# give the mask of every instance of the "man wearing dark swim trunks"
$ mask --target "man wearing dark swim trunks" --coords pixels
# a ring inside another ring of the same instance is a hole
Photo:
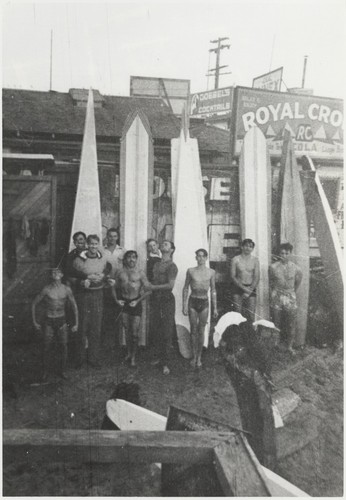
[[[211,290],[211,298],[213,309],[213,317],[218,318],[215,282],[215,271],[205,266],[208,256],[206,249],[200,249],[196,251],[197,267],[187,269],[185,284],[183,290],[183,314],[189,316],[193,356],[191,362],[191,366],[200,368],[202,366],[201,359],[204,341],[204,335],[209,313],[209,306],[208,291]],[[189,287],[191,288],[191,293],[188,299]]]
[[[138,257],[137,252],[133,250],[129,250],[124,254],[123,263],[123,269],[120,269],[115,276],[116,284],[112,288],[112,295],[117,305],[122,308],[122,322],[124,327],[128,352],[126,360],[130,361],[131,366],[136,366],[136,355],[139,337],[139,330],[142,311],[142,302],[151,292],[148,291],[144,292],[144,289],[149,283],[144,272],[137,269],[137,263]],[[118,297],[116,287],[120,292],[120,297]]]
[[[232,300],[236,311],[240,313],[250,321],[254,322],[255,318],[256,300],[256,290],[260,277],[260,270],[258,258],[251,255],[251,254],[256,244],[250,239],[244,239],[241,244],[242,252],[241,254],[233,258],[231,262],[231,279],[233,286]]]
[[[71,303],[75,319],[75,324],[71,330],[76,333],[78,329],[78,309],[70,287],[61,282],[63,275],[62,271],[58,268],[51,269],[51,283],[43,288],[41,292],[36,296],[32,304],[32,317],[34,326],[37,331],[41,331],[42,327],[37,321],[36,316],[36,307],[41,301],[45,300],[45,320],[43,330],[43,337],[44,341],[43,350],[43,382],[48,378],[48,357],[50,348],[53,340],[60,344],[61,352],[61,367],[60,376],[65,379],[67,378],[65,372],[67,360],[67,353],[68,331],[65,314],[65,309],[68,301]]]

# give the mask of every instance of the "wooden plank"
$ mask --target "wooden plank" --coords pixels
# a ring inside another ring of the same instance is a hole
[[[47,429],[43,430],[29,429],[8,429],[3,431],[3,463],[39,460],[62,462],[110,463],[117,462],[142,463],[211,463],[214,448],[230,435],[228,433],[206,432],[129,431],[71,430],[61,430]]]
[[[242,437],[240,435],[231,437],[226,441],[219,444],[214,450],[214,464],[217,475],[225,496],[259,496],[263,497],[267,496],[271,496],[269,484],[263,472],[260,464],[251,450]]]

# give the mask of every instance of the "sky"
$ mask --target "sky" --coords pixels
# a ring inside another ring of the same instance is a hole
[[[251,86],[253,78],[283,66],[283,84],[281,90],[302,85],[304,57],[308,55],[304,88],[313,88],[315,96],[344,97],[346,79],[345,20],[345,0],[259,0],[167,1],[135,1],[127,0],[104,3],[62,2],[44,2],[38,3],[7,1],[2,3],[2,87],[41,90],[47,91],[50,87],[50,57],[52,32],[52,90],[66,92],[71,88],[96,88],[106,95],[130,95],[130,75],[141,76],[190,79],[192,93],[214,88],[214,78],[207,78],[208,67],[215,68],[215,55],[208,50],[216,46],[209,42],[221,37],[229,37],[230,48],[222,50],[220,64],[229,66],[224,70],[231,73],[220,77],[219,88],[236,85]]]

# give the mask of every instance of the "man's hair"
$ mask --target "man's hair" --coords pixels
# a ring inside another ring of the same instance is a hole
[[[73,236],[73,241],[75,241],[79,236],[83,236],[85,240],[87,238],[85,233],[81,231],[78,231],[74,233]]]
[[[173,254],[176,248],[175,247],[174,243],[172,241],[168,240],[163,240],[169,242],[172,250],[172,254]]]
[[[196,253],[195,251],[196,257],[199,252],[203,253],[204,257],[208,257],[208,253],[205,249],[201,248],[197,250],[196,249]]]
[[[96,234],[92,234],[88,235],[87,239],[87,243],[90,244],[91,240],[95,240],[99,242],[100,242],[100,239],[98,235]]]
[[[253,249],[255,246],[255,244],[253,240],[249,238],[247,238],[243,240],[241,244],[241,247],[245,246],[247,244],[251,245]]]
[[[136,258],[137,260],[138,258],[138,256],[137,251],[133,250],[130,250],[126,251],[123,257],[124,262],[130,255],[134,255]]]
[[[114,227],[110,228],[107,231],[106,235],[107,235],[108,237],[111,232],[116,232],[118,235],[118,241],[120,237],[119,229]]]
[[[146,242],[146,243],[148,246],[150,242],[156,242],[154,243],[158,244],[158,241],[154,238],[149,238]]]
[[[291,253],[293,249],[293,245],[288,242],[286,243],[284,243],[280,244],[279,249],[280,250],[278,251],[285,250]]]

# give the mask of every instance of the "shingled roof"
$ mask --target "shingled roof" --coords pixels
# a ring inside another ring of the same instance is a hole
[[[16,89],[3,89],[3,98],[2,102],[3,114],[3,135],[7,132],[14,132],[43,133],[82,136],[84,128],[85,114],[85,107],[75,105],[73,95],[87,96],[88,90],[82,89],[75,89],[67,93],[51,91],[50,92]],[[153,138],[157,140],[168,140],[179,136],[180,122],[161,98],[151,98],[116,96],[102,96],[102,100],[99,99],[100,93],[94,90],[94,96],[101,106],[95,106],[96,136],[107,138],[116,137],[120,138],[126,119],[130,113],[137,109],[141,109],[148,118]],[[191,135],[198,138],[201,149],[214,150],[222,152],[229,150],[228,135],[225,131],[204,125],[200,125],[191,129]]]

